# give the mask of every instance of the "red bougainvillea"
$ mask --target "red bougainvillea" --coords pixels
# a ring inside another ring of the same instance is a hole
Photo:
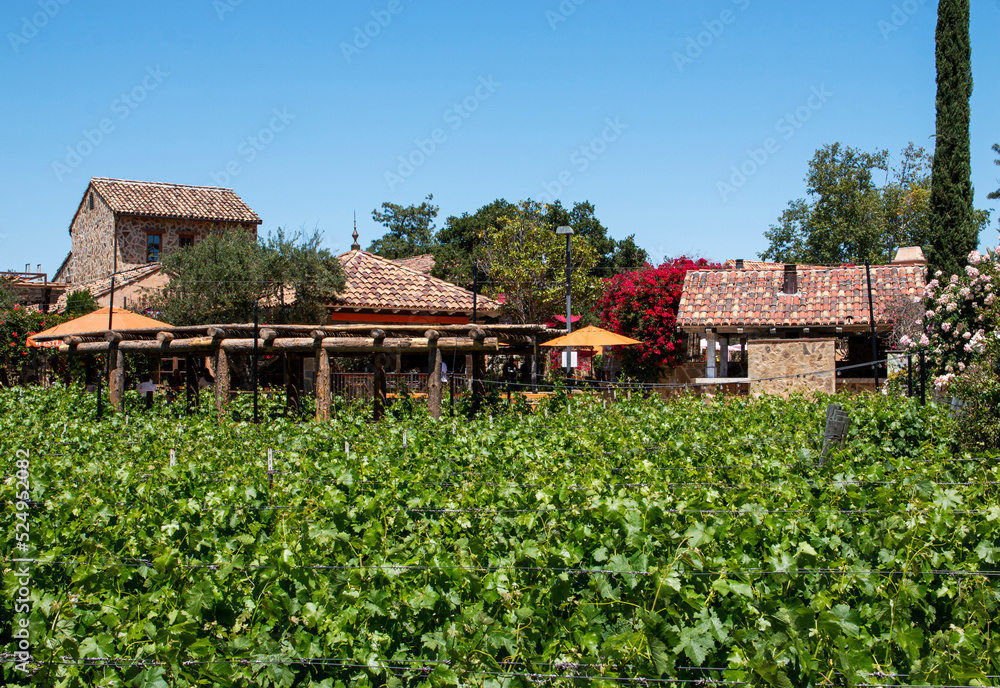
[[[665,262],[654,269],[650,264],[643,270],[620,274],[605,280],[605,291],[597,306],[597,314],[604,328],[641,341],[641,345],[627,348],[623,353],[626,361],[630,359],[637,366],[632,372],[642,377],[655,377],[655,369],[661,365],[675,366],[683,362],[684,347],[676,327],[676,317],[686,271],[694,269],[719,268],[719,264],[711,264],[702,258],[694,262],[684,256]]]

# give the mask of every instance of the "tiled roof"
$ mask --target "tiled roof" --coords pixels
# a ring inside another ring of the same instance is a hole
[[[408,267],[422,273],[429,274],[435,265],[435,260],[433,254],[424,254],[405,258],[393,259],[394,263]]]
[[[212,187],[111,179],[95,177],[90,181],[93,187],[115,213],[139,216],[225,222],[235,222],[261,224],[261,218],[231,189]]]
[[[445,312],[472,312],[472,292],[450,283],[433,277],[406,266],[361,250],[354,250],[337,256],[346,271],[346,284],[344,290],[330,304],[333,308],[350,309],[366,309],[415,311],[436,313]],[[493,313],[499,311],[500,303],[479,294],[476,308],[483,313]]]
[[[744,260],[744,269],[751,270],[783,270],[783,263],[778,263],[766,262],[762,261]],[[732,270],[736,269],[736,259],[728,259],[723,265],[723,269]]]
[[[747,326],[837,326],[869,324],[867,285],[864,267],[849,266],[835,267],[797,266],[797,293],[783,294],[784,273],[780,270],[694,270],[686,274],[676,322],[682,327]],[[876,324],[888,324],[884,306],[900,298],[919,298],[923,296],[924,270],[921,266],[872,266],[871,270]]]
[[[93,298],[97,299],[109,293],[111,288],[111,278],[108,276],[72,285],[59,297],[56,303],[56,310],[61,312],[65,309],[67,297],[74,292],[88,290]],[[145,279],[160,272],[161,265],[157,263],[151,263],[118,272],[115,279],[115,291]]]

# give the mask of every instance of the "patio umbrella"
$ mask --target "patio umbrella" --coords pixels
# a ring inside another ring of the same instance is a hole
[[[62,342],[58,339],[41,342],[34,341],[36,337],[51,336],[57,336],[62,337],[87,333],[108,331],[109,309],[106,307],[37,333],[28,337],[27,346],[32,347],[43,347],[58,348]],[[115,330],[160,327],[171,327],[167,324],[120,308],[114,307],[113,326]]]
[[[594,348],[606,346],[615,346],[640,344],[642,342],[593,326],[588,326],[581,329],[541,344],[541,346],[556,347],[576,346]]]

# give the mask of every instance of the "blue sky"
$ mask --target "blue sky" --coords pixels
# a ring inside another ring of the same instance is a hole
[[[444,218],[502,198],[592,202],[613,236],[633,235],[654,256],[753,257],[767,246],[762,234],[791,199],[803,196],[807,162],[819,146],[836,141],[865,149],[886,148],[896,155],[910,140],[931,149],[934,129],[934,1],[652,0],[508,0],[501,2],[386,0],[272,2],[264,0],[5,0],[0,7],[0,114],[0,269],[23,269],[26,262],[52,273],[70,248],[67,228],[91,175],[231,187],[264,219],[263,229],[320,227],[333,250],[346,250],[355,210],[364,247],[384,231],[370,216],[382,202],[417,203],[432,192]],[[985,195],[1000,186],[991,145],[1000,140],[998,83],[1000,0],[973,0],[972,156],[977,208],[992,208]],[[996,216],[980,241],[997,244]]]

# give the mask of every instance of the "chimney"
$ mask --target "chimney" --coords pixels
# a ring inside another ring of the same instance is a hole
[[[782,292],[786,294],[795,294],[797,291],[797,268],[796,264],[784,264],[784,276]]]
[[[898,249],[896,255],[892,261],[892,265],[897,266],[927,266],[927,261],[922,251],[922,248],[918,246],[912,247],[902,247]]]
[[[740,270],[744,269],[744,259],[740,258],[735,261],[737,271],[738,270]]]

